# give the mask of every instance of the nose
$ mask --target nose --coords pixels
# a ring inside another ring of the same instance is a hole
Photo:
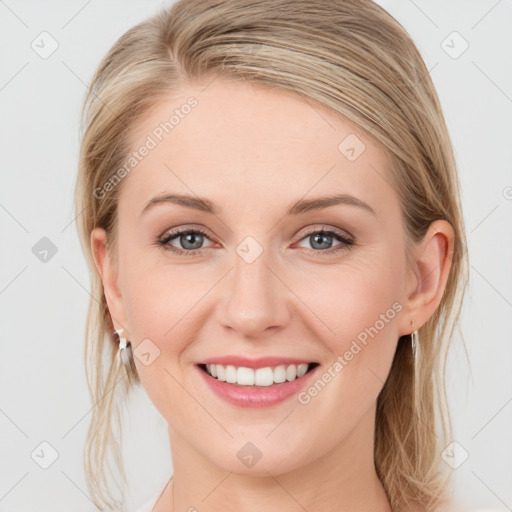
[[[276,331],[285,327],[290,320],[290,292],[276,271],[269,267],[263,252],[252,264],[245,261],[237,255],[235,259],[234,266],[226,277],[224,287],[224,299],[221,306],[218,310],[219,320],[222,325],[236,331],[241,335],[248,338],[257,338],[266,334],[270,331]]]

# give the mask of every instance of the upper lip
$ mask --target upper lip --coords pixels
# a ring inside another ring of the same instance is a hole
[[[238,367],[245,367],[255,369],[267,367],[273,367],[281,365],[298,364],[296,365],[313,363],[314,361],[296,358],[286,357],[274,357],[270,356],[252,359],[234,355],[226,355],[228,356],[223,356],[208,358],[198,362],[199,365],[209,364],[232,365]]]

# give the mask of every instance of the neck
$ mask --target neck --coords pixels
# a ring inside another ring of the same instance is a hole
[[[300,510],[318,510],[338,512],[371,511],[392,512],[387,497],[375,470],[373,454],[373,434],[375,409],[371,408],[362,423],[358,424],[347,437],[333,447],[326,447],[326,454],[286,472],[268,470],[263,477],[236,473],[230,468],[226,469],[214,464],[191,446],[184,437],[169,428],[174,475],[155,507],[154,512],[175,512],[179,510],[200,510],[204,512],[233,512],[241,510],[249,512],[265,509],[289,512]]]

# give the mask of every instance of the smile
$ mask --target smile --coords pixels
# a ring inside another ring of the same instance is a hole
[[[311,363],[307,364],[296,364],[280,365],[273,367],[265,367],[256,369],[240,366],[216,364],[203,364],[199,365],[203,371],[219,381],[242,386],[265,387],[293,381],[301,377],[318,365],[318,363]]]

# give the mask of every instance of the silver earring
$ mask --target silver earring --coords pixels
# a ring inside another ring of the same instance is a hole
[[[120,358],[123,365],[128,366],[130,365],[131,355],[132,357],[131,350],[131,342],[126,340],[127,339],[120,336],[125,329],[121,328],[114,331],[119,339],[119,351],[118,353]]]
[[[418,343],[418,331],[416,330],[411,333],[411,345],[413,357],[416,362],[417,347]],[[411,324],[414,329],[414,323],[415,322],[411,321]]]

